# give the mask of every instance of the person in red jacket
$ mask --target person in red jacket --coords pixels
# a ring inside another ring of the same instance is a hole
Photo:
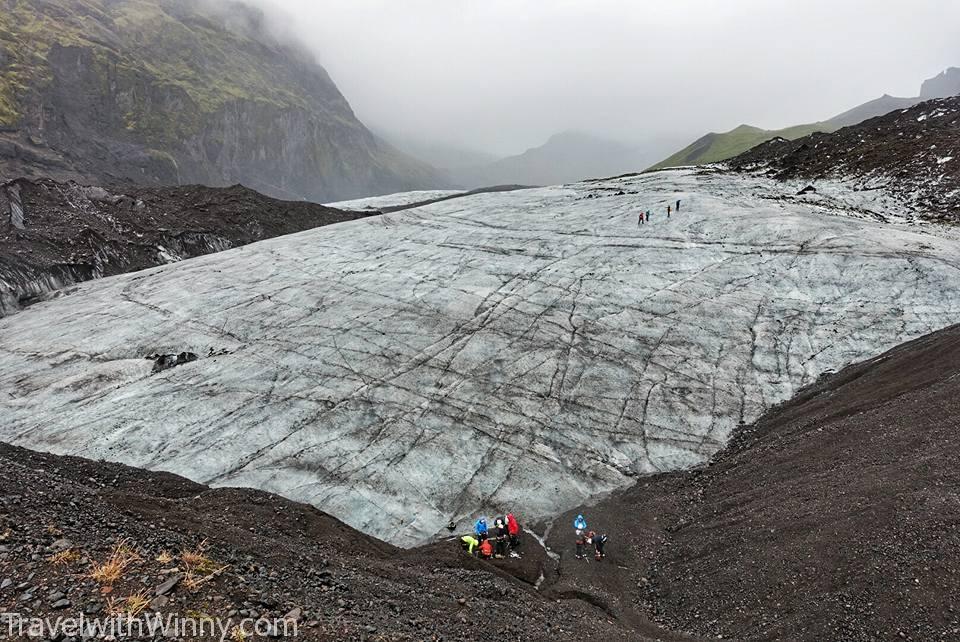
[[[493,544],[489,538],[483,540],[480,545],[479,548],[480,557],[484,559],[490,559],[494,553]]]
[[[520,527],[515,517],[512,513],[508,513],[506,516],[510,545],[512,549],[518,548],[520,544]]]

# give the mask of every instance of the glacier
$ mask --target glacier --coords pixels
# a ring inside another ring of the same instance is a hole
[[[166,470],[212,485],[251,486],[310,503],[366,532],[406,547],[429,540],[451,520],[463,524],[476,513],[512,510],[527,520],[544,518],[635,481],[640,475],[701,465],[726,444],[732,432],[821,375],[960,320],[960,245],[949,229],[870,210],[867,196],[836,187],[808,198],[794,196],[796,186],[708,169],[683,169],[522,191],[473,195],[396,213],[307,231],[169,265],[83,284],[0,322],[0,440],[31,448]],[[200,359],[155,373],[149,356],[187,351]],[[682,209],[668,220],[665,207],[679,198]],[[638,226],[639,211],[651,210],[651,222]]]
[[[421,190],[417,191],[404,192],[372,197],[327,203],[326,206],[344,210],[363,211],[378,210],[382,208],[401,207],[438,199],[449,198],[466,194],[465,190]]]

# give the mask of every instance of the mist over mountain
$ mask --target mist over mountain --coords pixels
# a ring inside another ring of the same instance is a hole
[[[330,200],[436,186],[444,181],[434,170],[377,139],[359,120],[327,72],[304,47],[288,39],[279,39],[260,11],[236,2],[173,0],[1,0],[0,9],[0,177],[24,176],[157,185],[200,183],[214,186],[242,183],[266,194],[291,199]]]
[[[505,158],[484,166],[468,167],[452,172],[454,179],[468,187],[513,183],[535,185],[547,185],[572,182],[588,178],[606,177],[629,172],[641,171],[656,158],[661,146],[633,146],[582,132],[568,131],[553,136],[543,145],[528,150],[518,155]]]
[[[589,178],[603,177],[641,171],[678,143],[678,139],[658,137],[645,144],[629,144],[578,131],[568,131],[553,135],[543,144],[515,155],[499,158],[492,155],[448,145],[428,145],[409,140],[402,141],[394,137],[390,138],[403,151],[440,169],[457,185],[469,189],[497,185],[547,185],[567,183]]]
[[[415,137],[392,133],[372,125],[371,130],[379,137],[389,144],[418,159],[434,167],[449,172],[496,163],[501,157],[495,154],[450,143],[419,140]]]

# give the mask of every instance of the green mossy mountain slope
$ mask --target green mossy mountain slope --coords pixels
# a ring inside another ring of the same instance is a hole
[[[884,115],[897,110],[907,109],[931,97],[947,97],[955,94],[960,86],[960,69],[952,68],[934,78],[924,82],[920,97],[900,97],[885,95],[862,104],[824,121],[798,125],[776,130],[767,130],[744,124],[728,132],[707,134],[649,169],[714,163],[730,159],[773,139],[795,140],[816,133],[832,133],[844,127],[858,124],[868,119]]]
[[[405,156],[374,137],[357,118],[327,73],[303,50],[275,39],[260,12],[235,2],[206,0],[0,0],[0,125],[7,140],[0,142],[0,178],[34,174],[156,184],[172,183],[245,184],[264,193],[282,197],[331,200],[435,186],[442,182],[430,167]]]
[[[780,130],[767,130],[747,125],[741,125],[731,131],[723,133],[709,133],[654,166],[650,169],[712,163],[732,158],[764,142],[777,137],[791,140],[805,136],[815,132],[830,132],[836,129],[827,122],[790,127]]]

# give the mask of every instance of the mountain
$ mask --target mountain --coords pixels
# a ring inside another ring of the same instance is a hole
[[[868,119],[887,114],[895,110],[906,109],[920,102],[920,98],[908,98],[885,95],[853,108],[834,117],[825,122],[817,131],[828,132],[844,127],[858,124]],[[797,138],[797,136],[780,136],[787,139]]]
[[[579,132],[565,132],[553,136],[542,146],[529,149],[521,154],[501,159],[496,162],[468,167],[450,168],[449,172],[453,180],[468,188],[505,184],[548,185],[559,184],[638,171],[647,166],[660,152],[662,144],[655,143],[645,146],[628,145]]]
[[[909,98],[885,95],[848,110],[827,120],[775,130],[769,130],[743,125],[725,133],[709,133],[665,159],[655,164],[651,169],[713,163],[729,159],[771,139],[779,138],[791,140],[803,137],[816,132],[831,132],[895,110],[908,108],[929,98],[944,97],[960,94],[960,68],[950,68],[936,77],[923,82],[920,96]]]
[[[240,183],[266,194],[291,199],[326,201],[444,185],[434,169],[403,154],[374,137],[354,115],[348,103],[324,69],[302,49],[275,39],[261,12],[228,0],[0,0],[0,178],[37,177],[151,185],[199,183],[216,186]]]
[[[817,124],[802,125],[781,130],[766,130],[744,124],[728,132],[707,134],[673,155],[651,167],[652,169],[713,163],[729,158],[760,143],[775,137],[788,138],[801,136],[827,128],[822,122]]]
[[[739,171],[760,172],[780,180],[810,182],[815,189],[823,181],[842,181],[861,191],[882,190],[886,195],[894,197],[904,212],[912,212],[928,218],[960,222],[960,96],[923,102],[907,109],[897,110],[830,133],[817,133],[791,141],[781,138],[772,139],[728,161],[730,167]]]
[[[952,67],[946,70],[937,76],[928,80],[923,83],[920,96],[925,99],[940,98],[945,98],[960,94],[960,68]]]
[[[829,372],[960,320],[960,245],[939,226],[901,218],[902,207],[881,189],[859,191],[837,181],[815,197],[796,196],[797,186],[754,174],[698,169],[656,172],[521,191],[477,194],[271,239],[139,272],[89,281],[0,321],[0,442],[171,472],[214,486],[252,487],[314,505],[366,533],[405,547],[431,540],[449,524],[513,509],[533,523],[635,482],[636,477],[704,465],[744,425]],[[682,211],[668,219],[665,208],[679,198]],[[638,211],[653,213],[650,224],[638,225]],[[931,127],[927,145],[943,143]]]

